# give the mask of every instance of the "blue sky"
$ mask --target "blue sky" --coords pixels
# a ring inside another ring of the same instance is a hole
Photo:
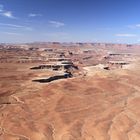
[[[140,43],[140,1],[138,0],[0,0],[0,42],[10,42],[14,43],[21,42],[44,41],[49,41],[72,42],[101,42],[124,43]]]

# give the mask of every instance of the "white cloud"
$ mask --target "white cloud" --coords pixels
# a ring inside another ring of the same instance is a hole
[[[26,27],[25,26],[17,25],[13,24],[1,23],[0,24],[2,26],[8,26],[18,28]]]
[[[0,5],[0,15],[8,18],[15,19],[17,18],[13,15],[12,11],[9,11],[5,10],[3,5],[1,3]]]
[[[57,28],[65,26],[66,25],[62,22],[56,21],[49,21],[49,24],[53,27]]]
[[[3,10],[3,6],[4,7],[1,3],[0,6],[0,12],[4,11]]]
[[[62,32],[53,32],[51,33],[46,33],[43,35],[47,36],[48,39],[52,41],[61,41],[68,40],[70,37],[68,33]]]
[[[21,35],[23,34],[12,32],[1,32],[8,35]]]
[[[135,37],[137,35],[135,34],[117,34],[114,36],[123,37]]]
[[[137,24],[136,27],[140,27],[140,24]]]
[[[33,31],[33,28],[31,27],[25,27],[22,29],[29,31]]]
[[[12,13],[11,11],[8,11],[1,13],[1,15],[6,17],[14,19],[15,18]]]
[[[30,27],[19,25],[12,24],[0,23],[0,26],[10,27],[15,28],[22,29],[30,31],[33,29]]]
[[[28,16],[30,17],[34,17],[43,16],[40,14],[30,13]]]
[[[67,36],[69,34],[62,32],[56,32],[52,33],[46,33],[45,35],[49,36],[50,37],[61,37],[59,36],[63,37],[61,36]]]
[[[140,28],[140,24],[136,24],[134,25],[129,25],[127,26],[128,28],[133,29]]]
[[[97,30],[111,30],[113,28],[106,27],[104,28],[97,28]]]

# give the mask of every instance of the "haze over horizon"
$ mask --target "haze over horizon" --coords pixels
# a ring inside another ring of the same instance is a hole
[[[0,42],[15,43],[26,42],[43,41],[47,42],[51,41],[68,42],[99,42],[122,43],[140,43],[140,22],[139,15],[140,11],[139,4],[140,6],[140,1],[136,0],[115,0],[117,1],[109,0],[72,0],[68,1],[64,0],[44,0],[40,1],[28,0],[0,0]]]

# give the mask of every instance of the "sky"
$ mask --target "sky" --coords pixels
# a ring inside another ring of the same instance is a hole
[[[48,42],[52,41],[67,42],[96,42],[119,43],[140,43],[140,0],[0,0],[0,43],[11,43],[34,42]]]

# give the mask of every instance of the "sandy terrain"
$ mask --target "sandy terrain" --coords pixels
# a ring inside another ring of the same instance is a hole
[[[33,66],[30,64],[4,64],[0,65],[0,90],[1,88],[0,97],[0,140],[140,140],[140,109],[139,111],[140,103],[140,62],[138,59],[133,65],[129,66],[129,69],[117,69],[108,71],[93,67],[85,67],[86,75],[84,75],[68,79],[60,80],[44,84],[32,82],[32,80],[38,77],[45,77],[52,74],[51,71],[33,71],[28,69]]]

